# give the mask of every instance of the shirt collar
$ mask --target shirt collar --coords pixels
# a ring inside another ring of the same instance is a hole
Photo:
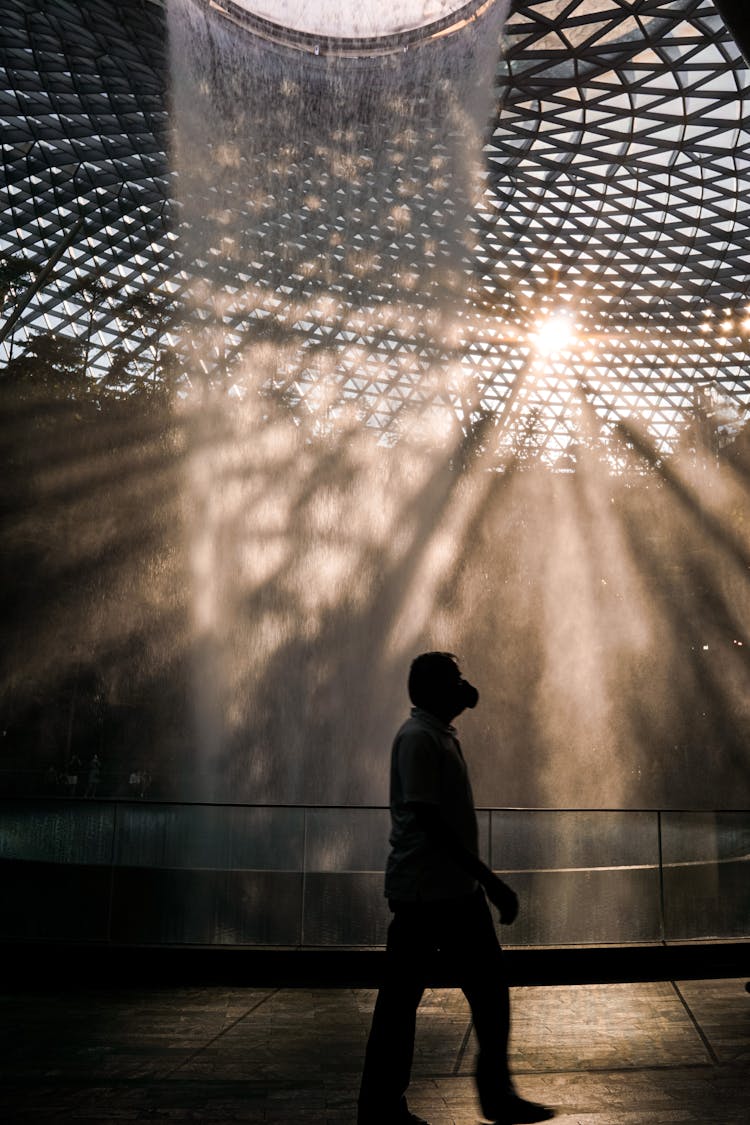
[[[411,715],[442,733],[447,733],[455,738],[457,733],[454,726],[445,722],[430,712],[418,707],[413,707],[411,711]]]

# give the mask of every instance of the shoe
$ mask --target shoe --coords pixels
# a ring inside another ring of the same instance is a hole
[[[555,1115],[554,1111],[548,1107],[526,1100],[512,1093],[506,1097],[501,1104],[498,1111],[492,1115],[493,1125],[522,1125],[550,1120]]]

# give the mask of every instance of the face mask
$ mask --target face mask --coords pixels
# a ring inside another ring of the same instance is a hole
[[[467,681],[462,678],[448,687],[444,687],[433,708],[434,713],[451,719],[456,717],[467,709],[473,709],[478,704],[479,694],[476,688]]]
[[[470,683],[462,678],[457,686],[456,702],[460,704],[461,710],[476,708],[479,698],[479,694],[476,688]]]

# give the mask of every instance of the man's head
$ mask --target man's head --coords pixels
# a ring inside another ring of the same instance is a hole
[[[456,658],[453,654],[442,652],[427,652],[416,657],[411,665],[408,681],[408,693],[413,704],[448,723],[466,709],[475,707],[479,698],[477,689],[462,677]]]

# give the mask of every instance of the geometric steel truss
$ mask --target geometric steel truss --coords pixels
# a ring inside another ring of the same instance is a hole
[[[467,427],[482,419],[494,427],[498,455],[531,434],[551,462],[563,465],[580,438],[582,410],[603,440],[617,421],[637,414],[657,446],[669,448],[697,409],[710,405],[720,429],[731,435],[750,404],[748,345],[750,337],[750,131],[747,127],[750,73],[711,0],[538,0],[517,4],[505,27],[505,46],[496,77],[496,109],[486,136],[483,191],[471,204],[459,308],[462,386],[443,388],[438,405]],[[167,349],[177,345],[191,270],[178,257],[175,169],[168,152],[168,86],[163,5],[106,0],[5,0],[0,38],[2,173],[0,188],[0,257],[4,258],[5,359],[18,357],[31,337],[48,332],[83,341],[91,379],[106,380],[114,355],[120,356],[120,394],[159,367]],[[304,358],[326,338],[340,403],[353,402],[363,422],[393,441],[405,410],[426,395],[418,355],[411,375],[398,371],[393,357],[403,345],[404,324],[358,336],[356,364],[344,358],[357,324],[294,321],[292,359],[276,376],[299,416],[316,413],[316,374]],[[279,303],[282,279],[270,269],[254,281],[266,289],[267,305],[227,315],[228,371],[249,340],[283,318]],[[278,245],[277,211],[253,220],[258,260]],[[410,240],[406,236],[369,294],[408,271]],[[316,256],[318,215],[310,202],[297,266]],[[544,317],[566,315],[571,337],[540,349]],[[300,297],[323,291],[325,283],[286,263]],[[350,218],[345,236],[353,245],[363,238],[368,216]],[[434,202],[426,189],[413,205],[428,214]],[[348,280],[358,285],[355,259]],[[363,177],[363,199],[373,189]]]

